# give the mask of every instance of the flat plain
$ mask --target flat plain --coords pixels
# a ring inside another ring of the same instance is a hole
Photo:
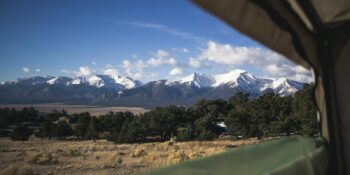
[[[0,108],[10,108],[21,109],[25,107],[33,107],[39,111],[42,112],[50,112],[53,110],[62,110],[62,109],[66,110],[69,114],[85,112],[89,112],[92,116],[97,116],[105,114],[111,111],[114,112],[124,112],[128,111],[137,114],[143,113],[149,110],[143,108],[137,107],[110,107],[100,106],[80,105],[72,105],[57,103],[45,103],[43,104],[0,104]]]

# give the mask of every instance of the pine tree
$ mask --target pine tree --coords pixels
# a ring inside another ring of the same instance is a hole
[[[95,141],[97,139],[98,135],[98,119],[96,117],[92,117],[90,120],[89,126],[88,126],[86,134],[86,138],[89,139],[93,139]]]
[[[21,124],[19,124],[13,131],[11,136],[11,140],[15,141],[19,140],[17,141],[27,141],[32,133],[32,132],[28,127],[28,126]]]

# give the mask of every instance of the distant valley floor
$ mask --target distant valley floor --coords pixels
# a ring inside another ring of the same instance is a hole
[[[33,107],[39,111],[42,112],[50,112],[53,110],[60,110],[64,109],[65,110],[70,114],[85,112],[89,112],[92,116],[97,116],[105,114],[111,111],[114,112],[124,112],[129,111],[135,114],[138,114],[143,113],[148,111],[149,110],[143,108],[137,107],[107,107],[103,106],[83,105],[70,105],[59,103],[45,103],[41,104],[0,104],[0,108],[10,108],[21,109],[25,107]]]

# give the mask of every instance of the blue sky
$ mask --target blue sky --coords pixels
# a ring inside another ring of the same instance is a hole
[[[267,49],[231,28],[221,21],[205,12],[187,0],[102,0],[54,0],[50,1],[42,0],[1,0],[0,8],[0,81],[12,80],[19,77],[42,76],[90,76],[94,74],[120,74],[141,80],[145,82],[158,79],[177,79],[193,72],[199,72],[213,75],[228,72],[235,69],[243,69],[258,75],[275,77],[286,76],[297,80],[310,81],[310,72],[288,61],[281,56]]]

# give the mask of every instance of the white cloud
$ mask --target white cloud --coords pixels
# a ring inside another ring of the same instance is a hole
[[[22,70],[26,73],[30,72],[30,69],[26,67],[23,67]]]
[[[254,62],[254,61],[265,58],[271,54],[270,52],[264,49],[253,47],[235,47],[228,44],[221,44],[211,41],[210,40],[207,44],[207,48],[203,50],[202,51],[199,57],[200,60],[207,60],[222,64],[231,65],[240,65]]]
[[[117,69],[109,68],[104,70],[103,69],[103,73],[104,75],[117,76],[119,75],[119,71]]]
[[[137,58],[139,56],[136,54],[132,54],[132,58]]]
[[[152,66],[159,66],[163,64],[163,62],[161,58],[151,58],[147,61],[147,65],[148,64]]]
[[[201,52],[197,58],[189,58],[189,65],[196,68],[200,68],[203,64],[202,61],[210,61],[219,64],[235,67],[244,65],[245,66],[251,66],[264,71],[270,76],[279,77],[283,76],[294,79],[298,81],[309,82],[312,80],[312,76],[311,71],[307,70],[300,66],[293,63],[286,58],[279,54],[270,50],[257,47],[248,47],[240,46],[238,47],[227,44],[223,44],[217,43],[213,41],[209,41],[206,48],[201,50]]]
[[[108,68],[113,68],[114,66],[110,64],[106,64],[105,67]]]
[[[174,52],[178,52],[189,53],[189,50],[186,48],[172,48],[171,50]]]
[[[172,57],[173,58],[149,58],[151,59],[147,60],[147,63],[149,66],[153,66],[157,67],[155,66],[170,65],[175,65],[177,64],[177,60],[176,59]]]
[[[183,74],[183,70],[181,68],[177,67],[173,68],[169,73],[169,75],[179,75]]]
[[[66,74],[68,74],[72,73],[72,72],[66,69],[63,69],[60,71]]]
[[[169,53],[163,50],[158,50],[156,54],[155,54],[157,58],[164,58],[169,56]]]
[[[97,72],[95,70],[87,66],[83,67],[81,67],[80,66],[79,71],[78,71],[73,72],[77,75],[75,76],[79,76],[88,77],[93,75]]]
[[[130,69],[132,65],[130,61],[128,60],[123,60],[122,65],[123,63],[123,68],[128,69],[129,67]]]
[[[94,61],[91,62],[92,65],[96,65],[96,62]]]
[[[190,57],[189,60],[189,64],[191,67],[198,68],[202,67],[202,65],[201,61],[195,58]]]
[[[198,36],[188,32],[183,32],[178,30],[164,25],[158,24],[149,23],[134,21],[136,22],[127,22],[123,24],[133,25],[131,26],[146,28],[155,30],[163,32],[176,36],[180,37],[184,39],[190,40],[194,42],[201,43],[205,42],[209,39],[202,37]]]
[[[155,67],[165,65],[174,65],[174,67],[177,63],[177,62],[176,58],[172,57],[170,57],[170,54],[166,51],[162,50],[158,50],[156,54],[154,55],[155,57],[154,59],[153,57],[146,61],[148,67],[149,66],[153,66]]]
[[[35,68],[35,72],[40,72],[41,70],[37,68],[36,70]]]
[[[143,76],[144,75],[140,72],[138,72],[132,75],[134,76],[131,76],[135,79],[141,79]]]
[[[143,60],[139,60],[132,62],[129,60],[123,60],[121,67],[123,68],[126,75],[132,78],[137,79],[141,79],[139,78],[143,77],[143,69],[148,66]]]

